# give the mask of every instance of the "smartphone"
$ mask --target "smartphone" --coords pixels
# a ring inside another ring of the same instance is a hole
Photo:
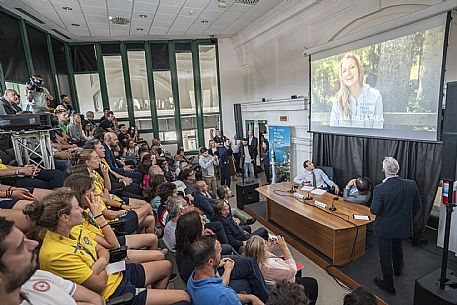
[[[363,220],[367,221],[370,220],[370,217],[366,215],[356,215],[354,214],[353,216],[354,220]]]

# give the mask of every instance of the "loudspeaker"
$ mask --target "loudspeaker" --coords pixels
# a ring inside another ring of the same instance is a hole
[[[254,183],[238,183],[237,182],[236,187],[237,207],[242,210],[244,210],[244,206],[249,204],[258,202],[259,200],[259,193],[255,189],[259,187],[259,183],[252,182]]]
[[[443,151],[441,175],[441,179],[456,181],[457,165],[457,160],[456,156],[457,152],[457,88],[457,82],[447,82],[446,99],[444,112],[443,129]]]
[[[414,299],[414,305],[453,305],[457,304],[457,278],[451,270],[447,270],[446,276],[448,280],[444,290],[439,289],[439,282],[441,271],[441,269],[437,269],[431,273],[421,278],[416,280],[415,284]]]
[[[243,126],[242,117],[241,104],[234,104],[234,111],[235,127],[237,139],[242,139],[243,137]]]

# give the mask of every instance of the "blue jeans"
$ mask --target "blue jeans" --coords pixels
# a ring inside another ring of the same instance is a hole
[[[254,173],[255,175],[254,168],[254,164],[251,162],[247,163],[244,163],[244,177],[249,180],[254,180]]]

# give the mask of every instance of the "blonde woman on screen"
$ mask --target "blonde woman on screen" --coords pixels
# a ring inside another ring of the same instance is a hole
[[[333,104],[330,119],[330,126],[342,127],[371,128],[382,129],[384,120],[383,115],[383,107],[382,96],[378,90],[369,86],[368,84],[364,83],[364,71],[359,59],[355,54],[346,54],[340,62],[339,76],[340,88],[336,95],[336,100]]]

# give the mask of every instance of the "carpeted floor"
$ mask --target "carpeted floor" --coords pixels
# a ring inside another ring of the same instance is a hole
[[[343,272],[360,284],[367,287],[376,294],[391,305],[409,305],[413,304],[415,280],[436,270],[441,267],[441,259],[442,249],[436,246],[436,231],[431,229],[427,229],[425,234],[429,242],[418,247],[413,246],[408,239],[403,242],[405,265],[403,273],[400,277],[395,277],[395,287],[397,292],[397,296],[392,296],[379,289],[373,282],[374,276],[382,277],[376,240],[371,230],[367,233],[366,255],[360,258],[341,269]],[[246,206],[246,208],[251,210],[261,216],[266,217],[266,209],[263,201]],[[454,253],[450,253],[449,258],[448,269],[457,270],[457,258]],[[302,242],[303,245],[310,249],[324,259],[330,262],[328,258],[310,246]],[[273,224],[283,230],[285,230],[277,224]]]

